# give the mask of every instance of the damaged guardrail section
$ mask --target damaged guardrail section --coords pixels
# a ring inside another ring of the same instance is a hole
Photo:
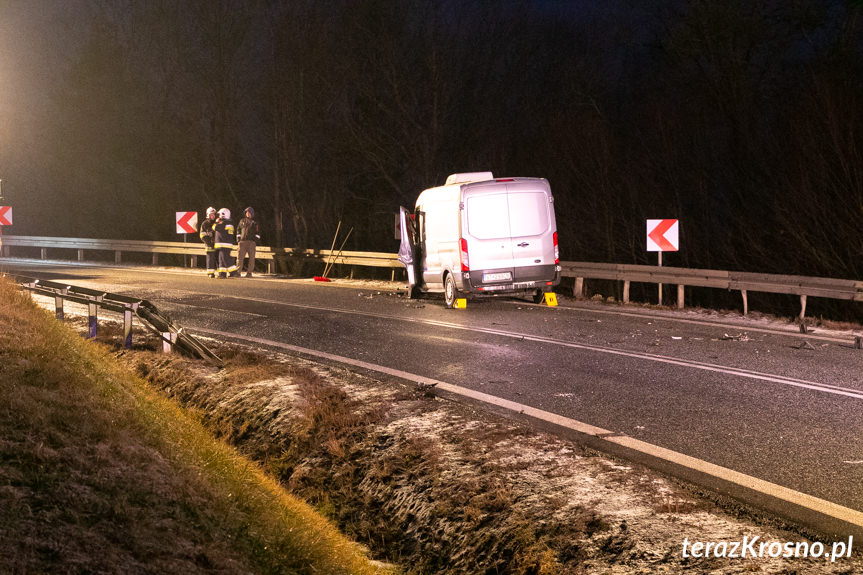
[[[161,312],[151,302],[141,299],[63,283],[16,275],[6,275],[22,287],[34,293],[55,298],[55,315],[59,320],[65,317],[64,302],[68,300],[88,307],[88,338],[95,338],[97,331],[99,310],[103,309],[122,314],[124,319],[124,342],[127,349],[132,347],[132,331],[133,315],[142,320],[142,325],[157,334],[162,339],[164,351],[170,351],[175,346],[195,356],[221,367],[222,363],[221,359],[182,327],[176,325],[168,315]]]

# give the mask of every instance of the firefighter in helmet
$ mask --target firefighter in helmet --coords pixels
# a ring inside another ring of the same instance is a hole
[[[214,278],[217,272],[218,264],[218,252],[215,246],[215,234],[214,227],[217,216],[216,210],[212,207],[208,207],[206,211],[206,217],[201,223],[199,229],[199,237],[206,247],[206,265],[208,277]]]
[[[235,229],[230,210],[226,208],[223,208],[218,211],[218,217],[214,222],[215,241],[214,246],[218,253],[218,278],[239,277],[238,267],[235,260],[231,255],[231,251],[235,246]]]

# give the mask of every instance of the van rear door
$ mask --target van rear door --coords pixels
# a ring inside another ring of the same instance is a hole
[[[495,184],[466,189],[464,198],[466,213],[466,236],[470,238],[469,248],[470,266],[473,270],[498,269],[554,264],[553,232],[555,231],[553,211],[549,192],[543,181],[531,180]]]
[[[501,183],[491,186],[481,186],[465,190],[464,205],[466,216],[464,220],[463,237],[467,237],[470,266],[471,270],[499,270],[503,273],[509,272],[509,278],[486,279],[485,281],[501,281],[512,280],[511,272],[513,256],[513,249],[510,225],[511,217],[506,186]]]
[[[551,207],[548,193],[543,189],[516,184],[508,187],[508,201],[510,213],[510,229],[512,237],[513,255],[513,266],[518,267],[554,264],[553,230],[551,224]]]

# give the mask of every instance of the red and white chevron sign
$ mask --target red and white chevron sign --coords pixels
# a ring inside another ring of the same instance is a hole
[[[197,214],[196,210],[191,212],[176,212],[176,229],[177,233],[197,233]]]
[[[647,219],[647,251],[652,252],[679,251],[679,221],[676,219]]]
[[[12,206],[0,206],[0,225],[12,225]]]

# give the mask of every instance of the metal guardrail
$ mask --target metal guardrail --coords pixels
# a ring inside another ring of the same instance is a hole
[[[15,275],[6,275],[28,291],[55,299],[55,314],[58,319],[64,319],[64,301],[70,301],[88,306],[88,338],[95,338],[97,334],[98,314],[100,308],[123,314],[124,320],[124,344],[127,349],[132,348],[132,326],[133,314],[143,320],[143,325],[158,335],[163,340],[163,350],[168,351],[175,345],[192,354],[218,366],[222,365],[221,359],[182,327],[176,326],[169,316],[159,311],[151,302],[141,299],[68,284]]]
[[[748,291],[800,295],[801,306],[800,319],[805,316],[807,296],[863,302],[863,281],[798,276],[640,265],[581,262],[561,262],[562,277],[575,278],[574,296],[582,296],[584,279],[601,279],[623,281],[623,302],[628,304],[630,284],[636,282],[677,285],[677,306],[683,309],[685,298],[685,285],[740,291],[743,299],[743,314],[748,314]],[[196,257],[206,255],[203,243],[41,237],[27,236],[2,236],[2,255],[9,257],[11,247],[16,246],[41,248],[41,257],[47,260],[47,248],[60,248],[77,250],[78,260],[83,261],[86,250],[114,251],[116,264],[122,262],[122,252],[138,252],[153,253],[153,265],[158,264],[158,253],[184,254]],[[295,259],[312,262],[332,262],[341,265],[392,268],[394,280],[396,270],[404,268],[395,254],[376,252],[338,252],[331,250],[294,249],[259,246],[255,258],[269,261],[272,273],[276,259]]]
[[[204,257],[206,253],[204,244],[198,241],[188,243],[178,242],[98,239],[55,237],[19,236],[2,236],[2,255],[10,257],[12,247],[33,247],[41,249],[41,259],[48,259],[48,249],[58,249],[77,250],[77,261],[85,261],[85,252],[94,250],[114,252],[114,263],[122,263],[122,253],[127,252],[148,253],[152,254],[152,265],[158,265],[158,254],[180,254],[194,257]],[[396,254],[376,252],[339,252],[335,250],[320,250],[293,248],[275,248],[259,245],[256,249],[256,260],[268,261],[270,273],[274,273],[276,260],[293,260],[303,262],[315,262],[357,266],[381,267],[396,269],[404,267],[398,262]],[[192,267],[197,267],[195,259]]]
[[[581,296],[584,278],[624,281],[623,301],[628,304],[630,282],[638,282],[660,284],[674,284],[678,286],[677,307],[684,308],[684,286],[705,287],[740,291],[743,299],[743,313],[748,315],[748,300],[747,295],[749,291],[786,294],[800,296],[801,306],[800,319],[805,316],[807,296],[863,302],[863,281],[803,276],[764,274],[745,272],[636,265],[580,262],[562,262],[562,276],[576,278],[574,293]]]

